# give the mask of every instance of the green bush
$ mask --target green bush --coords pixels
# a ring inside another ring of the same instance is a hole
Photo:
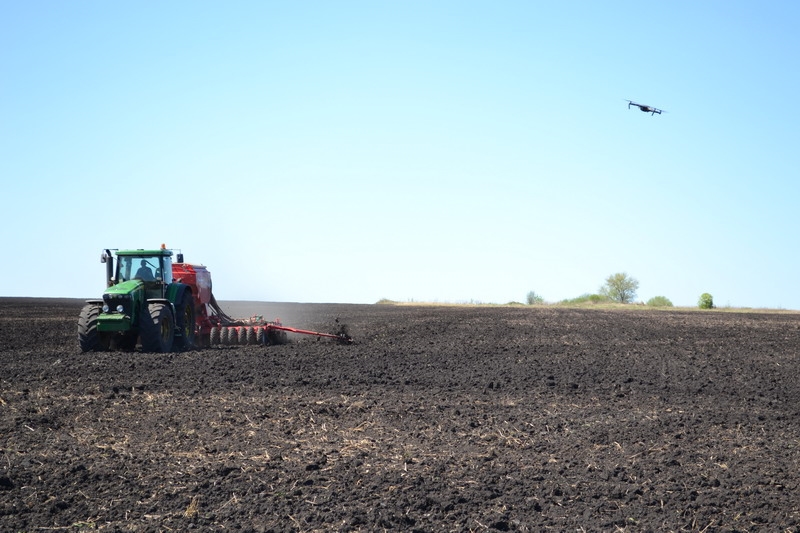
[[[711,294],[707,293],[703,293],[700,297],[698,301],[698,307],[701,309],[713,309],[714,307],[713,298]]]
[[[539,295],[534,291],[530,291],[526,297],[526,301],[528,305],[540,305],[544,303],[544,298],[540,295]]]
[[[587,293],[575,298],[563,300],[559,303],[569,305],[584,304],[589,303],[596,304],[600,303],[609,302],[610,300],[608,297],[600,294],[589,294]]]
[[[646,303],[647,306],[656,307],[672,307],[673,303],[665,296],[656,296],[649,299]]]

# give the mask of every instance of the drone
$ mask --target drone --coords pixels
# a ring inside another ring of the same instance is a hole
[[[631,106],[635,106],[639,108],[643,112],[648,112],[652,115],[657,114],[662,114],[663,110],[647,105],[639,104],[630,100],[626,100],[628,101],[628,108],[630,109]]]

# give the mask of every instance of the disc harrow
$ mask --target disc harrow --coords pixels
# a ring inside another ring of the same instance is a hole
[[[278,345],[288,343],[287,333],[291,333],[315,336],[321,338],[331,338],[342,344],[351,344],[353,340],[345,326],[339,326],[338,333],[326,333],[296,328],[283,325],[279,320],[266,322],[259,315],[249,319],[237,321],[232,320],[225,324],[216,325],[211,327],[209,340],[211,345]]]

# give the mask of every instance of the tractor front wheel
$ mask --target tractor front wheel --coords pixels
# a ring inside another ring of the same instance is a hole
[[[78,325],[78,337],[80,349],[84,352],[92,351],[105,350],[109,349],[110,339],[106,334],[99,333],[97,328],[99,315],[101,311],[101,306],[97,304],[88,304],[83,307],[79,316]]]
[[[172,313],[168,306],[162,303],[152,303],[148,305],[148,313],[144,313],[142,317],[141,332],[142,350],[148,352],[167,352],[171,351],[174,340],[175,329]]]

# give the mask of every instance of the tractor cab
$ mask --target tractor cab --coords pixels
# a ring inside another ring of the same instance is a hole
[[[163,249],[157,250],[131,250],[117,251],[117,262],[115,274],[110,281],[111,286],[133,280],[143,281],[147,299],[158,298],[164,298],[167,285],[173,281],[172,264],[172,250]]]

